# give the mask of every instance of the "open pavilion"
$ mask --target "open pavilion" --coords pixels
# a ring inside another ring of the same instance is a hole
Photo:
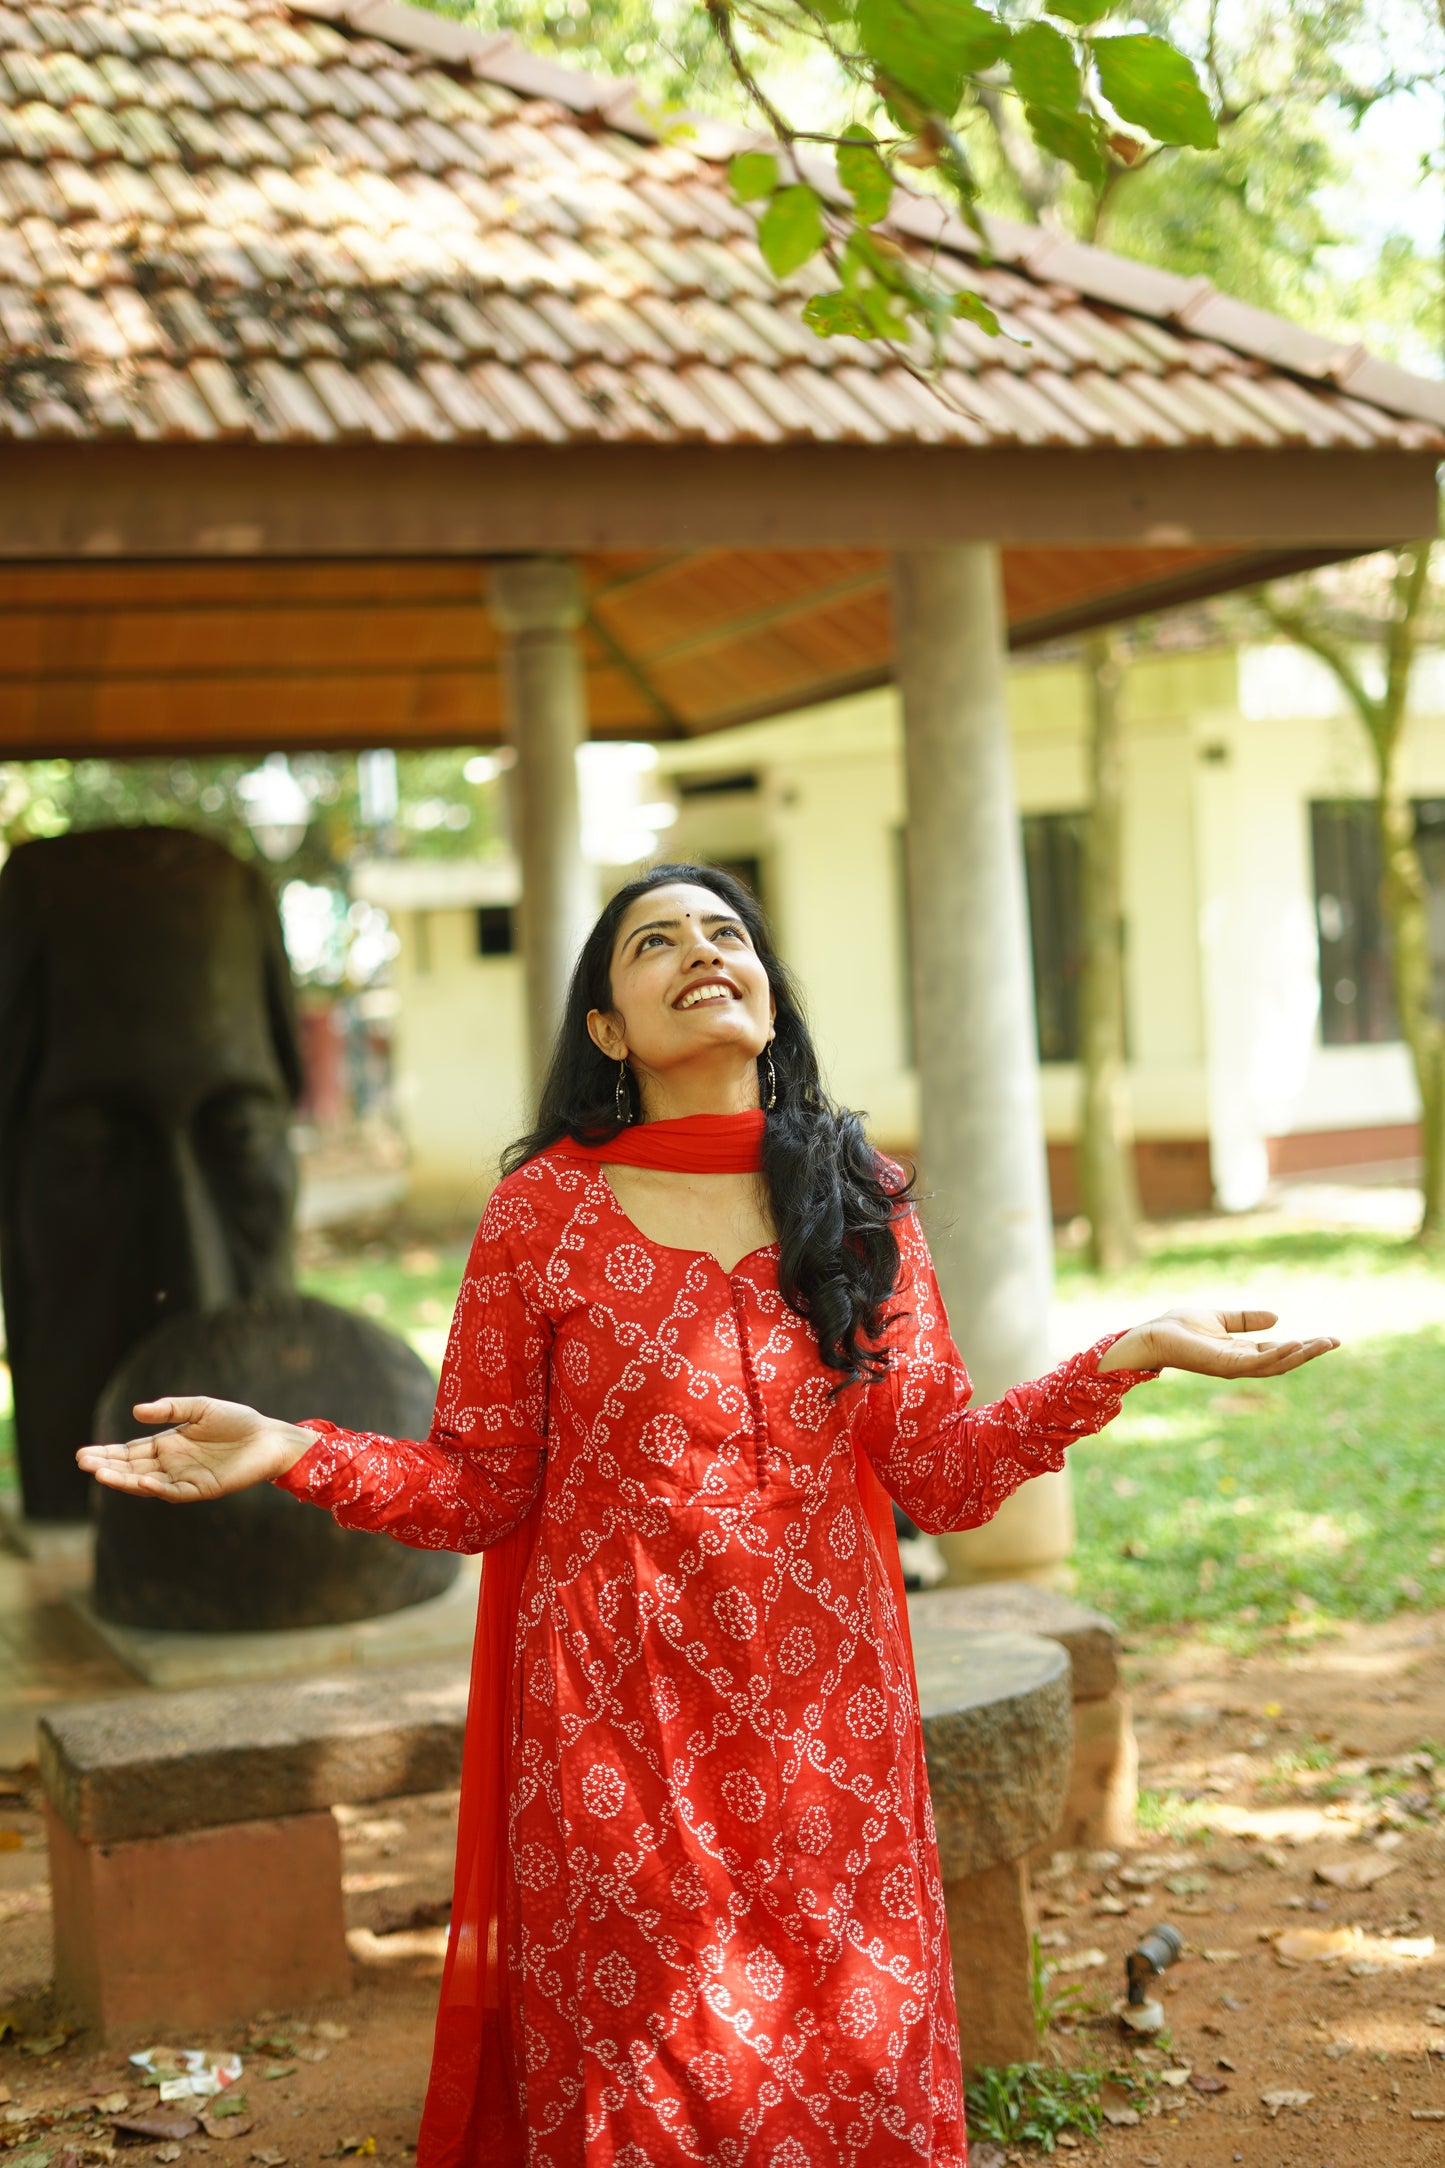
[[[990,258],[935,199],[899,199],[886,230],[948,284],[982,289],[1007,335],[955,322],[936,382],[888,346],[815,339],[799,318],[817,268],[775,285],[726,183],[736,133],[708,122],[662,141],[626,84],[594,79],[392,0],[48,0],[0,17],[0,759],[513,741],[534,1061],[547,1040],[592,896],[580,849],[574,751],[582,736],[690,736],[895,678],[902,687],[922,1157],[941,1204],[930,1229],[954,1325],[987,1394],[1040,1366],[1051,1262],[1023,894],[1003,700],[1006,651],[1434,532],[1445,389],[1185,280],[1035,230],[993,224]],[[1068,1548],[1067,1496],[1054,1477],[1029,1487],[972,1546],[979,1570],[1044,1570]]]

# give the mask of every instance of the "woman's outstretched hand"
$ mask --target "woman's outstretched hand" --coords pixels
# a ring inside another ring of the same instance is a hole
[[[1262,1337],[1277,1320],[1277,1314],[1266,1310],[1218,1311],[1174,1310],[1129,1330],[1107,1352],[1098,1365],[1100,1370],[1173,1368],[1227,1378],[1270,1377],[1288,1372],[1339,1346],[1336,1337],[1274,1340]]]
[[[244,1405],[205,1397],[179,1397],[135,1405],[132,1412],[137,1421],[169,1425],[158,1433],[124,1443],[88,1445],[76,1455],[79,1466],[109,1488],[178,1504],[214,1499],[286,1473],[315,1442],[315,1433],[273,1420]]]

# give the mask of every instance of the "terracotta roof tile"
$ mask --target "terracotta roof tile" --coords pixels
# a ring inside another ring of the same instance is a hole
[[[384,0],[144,0],[66,7],[0,5],[0,433],[320,441],[360,435],[387,439],[816,441],[1185,446],[1438,447],[1445,431],[1445,390],[1220,295],[1206,281],[1180,279],[1037,230],[990,220],[991,260],[936,200],[897,196],[892,234],[925,254],[946,286],[982,289],[1017,338],[996,340],[957,320],[936,387],[925,354],[816,338],[800,321],[803,300],[829,283],[819,262],[778,288],[756,251],[752,212],[731,200],[723,161],[746,137],[705,119],[686,140],[658,141],[627,84],[588,78],[498,37]]]

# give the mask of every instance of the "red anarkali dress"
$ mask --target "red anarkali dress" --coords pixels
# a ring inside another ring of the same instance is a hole
[[[403,1442],[326,1427],[284,1485],[349,1525],[470,1553],[512,1540],[517,1601],[472,1699],[493,1694],[503,1773],[489,2004],[501,2004],[505,2060],[477,2060],[477,1992],[445,1988],[421,2168],[864,2168],[965,2168],[966,2146],[949,1948],[906,1624],[861,1494],[856,1454],[923,1529],[982,1524],[1025,1479],[1060,1467],[1067,1444],[1106,1425],[1141,1372],[1097,1373],[1100,1346],[975,1411],[916,1216],[905,1214],[887,1377],[838,1392],[810,1328],[780,1297],[775,1244],[724,1271],[711,1255],[655,1244],[625,1216],[599,1166],[562,1144],[503,1179],[489,1200],[462,1283],[429,1441]],[[478,1734],[464,1780],[457,1904],[464,1907],[479,1817],[467,1798],[499,1780]]]

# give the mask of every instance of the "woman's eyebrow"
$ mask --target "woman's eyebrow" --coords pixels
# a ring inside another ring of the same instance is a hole
[[[650,921],[634,929],[626,938],[629,945],[643,934],[655,930],[673,930],[681,923],[677,918]]]
[[[634,929],[625,939],[628,946],[645,933],[655,930],[675,930],[682,922],[677,918],[650,921]],[[733,913],[722,912],[714,914],[705,914],[700,921],[702,925],[710,927],[722,924],[742,924]]]

